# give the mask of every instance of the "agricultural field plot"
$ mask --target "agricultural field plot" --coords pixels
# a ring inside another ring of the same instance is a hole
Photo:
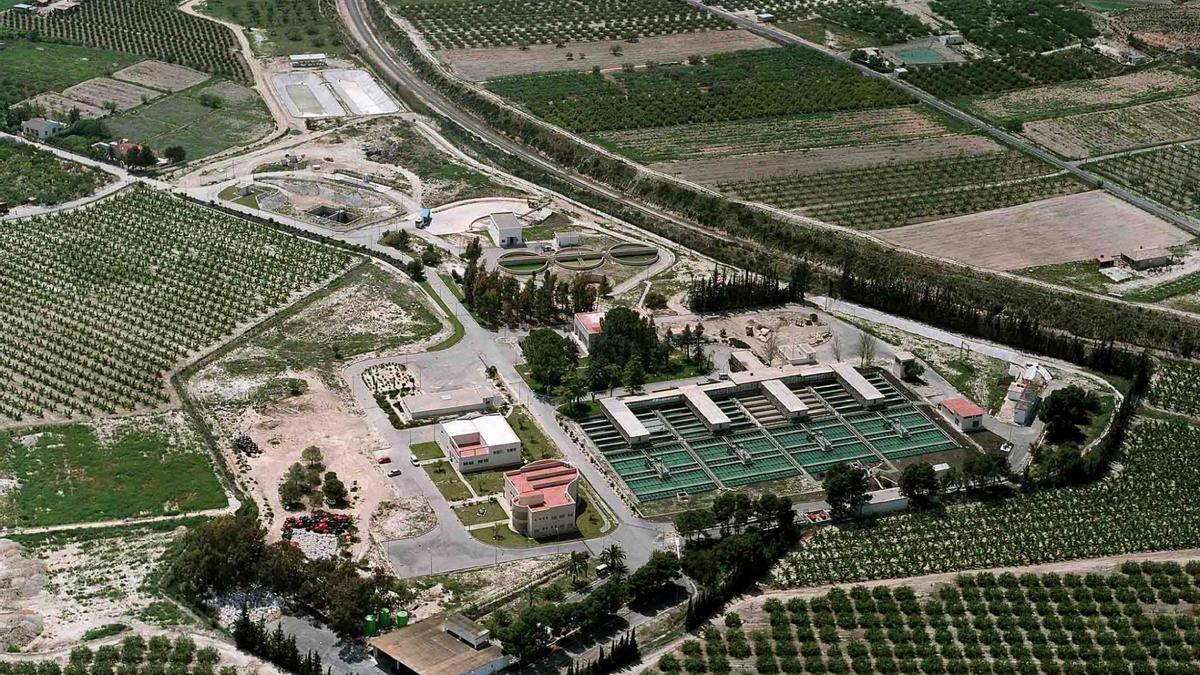
[[[98,106],[94,106],[75,100],[67,98],[57,93],[50,92],[36,95],[21,102],[21,104],[30,106],[42,116],[61,121],[69,121],[72,114],[77,113],[81,119],[92,119],[104,117],[110,114],[108,110]]]
[[[1115,157],[1084,165],[1089,169],[1129,187],[1165,205],[1182,212],[1196,214],[1200,213],[1200,146],[1192,145],[1174,146]]]
[[[616,69],[627,63],[640,65],[652,61],[659,63],[681,62],[693,57],[747,49],[761,49],[776,46],[771,41],[739,29],[696,33],[687,33],[639,38],[636,42],[620,41],[572,44],[565,49],[552,44],[540,44],[523,47],[514,46],[469,48],[438,51],[435,55],[466,79],[481,81],[508,75],[567,70]]]
[[[174,412],[159,416],[122,418],[82,424],[0,431],[0,474],[16,482],[17,487],[0,499],[0,526],[46,526],[190,512],[223,507],[227,501],[207,453],[184,413]]]
[[[1125,293],[1122,297],[1127,300],[1133,301],[1154,303],[1194,294],[1200,291],[1200,272],[1192,272],[1158,284]],[[1187,311],[1195,311],[1195,304],[1181,298],[1182,302],[1172,303]]]
[[[209,79],[209,75],[186,67],[155,60],[146,60],[113,73],[111,78],[128,82],[168,93],[182,90],[201,84]]]
[[[88,0],[71,12],[54,12],[46,16],[30,13],[0,12],[0,26],[27,33],[34,32],[46,37],[66,40],[92,47],[97,47],[146,56],[243,81],[249,79],[248,67],[241,58],[235,36],[223,25],[179,11],[172,0]]]
[[[1061,52],[1034,55],[1014,54],[1000,60],[982,59],[938,65],[914,66],[901,77],[906,81],[941,98],[953,98],[997,93],[1076,80],[1113,77],[1126,73],[1128,69],[1089,49],[1072,49]]]
[[[1100,191],[1090,191],[1053,198],[997,210],[878,232],[878,236],[894,245],[988,269],[1010,270],[1090,259],[1102,254],[1111,255],[1124,249],[1182,244],[1189,240],[1188,235],[1162,220],[1127,203]]]
[[[1200,418],[1200,364],[1188,361],[1162,359],[1156,362],[1152,380],[1152,385],[1148,398],[1149,402],[1155,407]]]
[[[827,31],[861,37],[856,40],[856,44],[849,44],[843,39],[834,39],[842,49],[870,45],[876,46],[900,43],[931,33],[930,27],[917,16],[893,4],[875,0],[852,2],[819,2],[815,0],[768,0],[764,2],[751,2],[747,0],[722,0],[721,6],[734,11],[770,12],[781,23],[784,29],[824,45]],[[824,20],[811,19],[816,14]],[[801,27],[796,24],[810,24]]]
[[[101,77],[86,81],[63,90],[62,95],[69,99],[79,101],[90,106],[108,109],[115,111],[126,111],[146,103],[162,95],[159,91],[105,77]]]
[[[1200,91],[1200,77],[1183,70],[1160,68],[1103,79],[1077,81],[1043,87],[1034,88],[968,101],[962,106],[973,112],[1000,121],[1014,120],[1027,121],[1084,113],[1145,103],[1181,96]]]
[[[114,136],[127,138],[160,151],[166,147],[178,145],[184,148],[189,159],[205,157],[229,148],[248,144],[268,134],[273,129],[273,121],[265,106],[253,90],[228,81],[219,81],[210,86],[169,95],[162,100],[106,120],[106,125]],[[216,96],[222,104],[215,108],[204,105],[200,99],[207,95]]]
[[[886,107],[911,102],[906,94],[818,53],[797,46],[761,50],[750,50],[710,56],[702,64],[666,66],[607,74],[569,72],[499,78],[488,83],[489,89],[527,107],[531,112],[551,122],[577,132],[592,132],[735,120],[747,120],[793,115]]]
[[[0,139],[0,201],[14,205],[26,203],[52,205],[71,201],[89,194],[114,180],[111,175],[98,169],[60,159],[51,153],[20,143]]]
[[[789,21],[777,24],[782,29],[804,39],[842,51],[871,46],[878,41],[875,36],[853,30],[819,17],[796,21]]]
[[[229,336],[241,325],[292,301],[298,294],[337,275],[351,263],[350,255],[139,187],[135,187],[76,210],[8,222],[0,231],[0,250],[10,262],[0,269],[0,371],[0,419],[24,422],[156,408],[170,401],[163,376],[183,359]]]
[[[833,171],[848,172],[854,169],[870,169],[911,162],[915,160],[927,161],[942,158],[952,161],[963,156],[990,153],[1002,150],[999,145],[984,136],[951,135],[888,143],[788,151],[708,159],[697,159],[651,164],[653,168],[697,182],[712,185],[734,181],[742,183],[787,177],[811,176]]]
[[[256,54],[275,56],[310,52],[338,53],[344,50],[336,28],[336,11],[332,16],[326,15],[325,9],[333,6],[314,0],[273,0],[267,3],[256,0],[206,0],[199,8],[204,13],[246,27],[249,31]]]
[[[749,182],[727,183],[720,186],[722,191],[743,199],[762,202],[787,209],[799,209],[808,215],[837,224],[864,229],[899,227],[931,218],[970,213],[1019,204],[1057,194],[1082,190],[1077,182],[1056,175],[1053,167],[1015,151],[999,151],[982,154],[913,161],[811,175],[793,175]]]
[[[638,161],[647,163],[694,159],[710,159],[805,148],[825,148],[943,136],[950,133],[946,123],[929,109],[919,106],[899,106],[857,111],[812,114],[770,119],[704,123],[604,132],[591,135],[593,141]]]
[[[1024,125],[1023,135],[1042,146],[1062,156],[1077,159],[1200,137],[1200,94],[1114,110],[1083,114],[1033,122]]]
[[[1158,4],[1147,6],[1140,6],[1120,13],[1115,22],[1115,27],[1118,34],[1127,35],[1156,48],[1176,51],[1200,49],[1200,7],[1193,2],[1181,6],[1177,5]]]
[[[802,548],[788,555],[773,571],[776,584],[789,587],[900,577],[992,567],[1026,565],[1137,552],[1182,549],[1200,546],[1200,512],[1194,505],[1200,486],[1193,471],[1181,471],[1200,451],[1200,428],[1185,422],[1144,419],[1136,421],[1125,442],[1121,471],[1107,480],[1084,487],[1016,494],[1002,501],[949,505],[941,512],[913,512],[888,517],[877,522],[818,531]]]
[[[113,71],[133,64],[140,60],[137,56],[119,52],[78,46],[23,40],[6,40],[6,49],[0,51],[0,104],[5,107],[42,93],[61,90],[85,80],[106,75]]]
[[[964,575],[935,585],[931,579],[918,579],[911,585],[818,589],[789,597],[768,595],[737,604],[725,621],[714,621],[657,663],[664,672],[713,673],[968,673],[987,672],[1010,673],[1191,672],[1200,654],[1200,627],[1191,608],[1200,598],[1200,563],[1132,561],[1113,571],[1114,564],[1096,565],[1085,574],[1049,572]]]
[[[508,45],[528,45],[623,40],[699,31],[732,28],[732,24],[708,12],[669,0],[586,0],[569,5],[553,0],[500,0],[484,4],[463,0],[392,0],[392,8],[411,23],[435,49]]]
[[[1053,0],[995,0],[983,4],[975,0],[937,0],[929,4],[932,9],[957,27],[968,41],[981,47],[1003,54],[1045,52],[1099,37],[1099,31],[1088,14],[1072,6]]]

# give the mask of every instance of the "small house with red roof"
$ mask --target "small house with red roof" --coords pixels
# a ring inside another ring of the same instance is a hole
[[[486,415],[478,417],[451,421],[440,424],[435,438],[438,444],[461,473],[466,473],[513,466],[521,464],[521,441],[502,415]]]
[[[969,433],[982,430],[984,410],[979,406],[965,398],[960,397],[943,400],[939,403],[939,407],[952,422],[959,431]]]
[[[561,460],[546,459],[529,463],[517,470],[506,472],[504,494],[509,506],[512,530],[530,537],[537,538],[575,532],[578,500],[579,471],[573,466]]]
[[[585,349],[590,351],[594,338],[602,332],[602,320],[604,317],[604,312],[591,312],[575,313],[573,320],[573,332],[576,338]]]

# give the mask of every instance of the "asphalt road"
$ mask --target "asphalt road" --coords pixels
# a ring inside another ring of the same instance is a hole
[[[683,0],[696,8],[718,15],[755,34],[778,43],[801,46],[818,51],[832,58],[852,66],[867,76],[882,80],[907,93],[916,99],[994,138],[1004,144],[1036,157],[1086,182],[1163,219],[1193,234],[1200,234],[1200,222],[1156,203],[1133,191],[1111,182],[1096,174],[1040,148],[1026,140],[992,125],[900,79],[893,74],[883,74],[852,61],[842,53],[799,37],[774,26],[731,13],[721,8],[706,5],[700,0]]]

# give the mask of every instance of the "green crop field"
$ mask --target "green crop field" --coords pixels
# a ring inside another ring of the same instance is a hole
[[[205,13],[251,29],[265,30],[266,40],[262,42],[251,40],[257,53],[273,56],[312,52],[340,52],[343,48],[336,29],[336,17],[323,15],[321,0],[271,0],[264,2],[257,0],[206,0],[200,9]]]
[[[57,91],[94,77],[104,76],[138,62],[141,58],[130,54],[102,49],[24,40],[6,40],[6,49],[0,52],[0,104],[7,106],[43,92]]]
[[[1013,54],[1002,60],[979,59],[964,62],[912,67],[903,77],[906,81],[941,98],[982,95],[1075,80],[1110,77],[1126,72],[1126,68],[1091,50],[1075,49],[1046,55]]]
[[[170,0],[89,0],[72,12],[56,12],[43,16],[33,13],[0,12],[0,26],[27,33],[32,32],[81,44],[150,57],[239,80],[249,80],[249,70],[239,53],[235,36],[229,28],[211,21],[184,13]]]
[[[708,57],[703,64],[661,66],[614,73],[609,78],[601,74],[566,72],[505,77],[490,81],[488,88],[527,107],[532,113],[571,130],[583,132],[630,129],[733,120],[751,120],[801,114],[857,110],[892,106],[910,102],[908,95],[811,50],[795,47],[724,53]]]
[[[350,255],[136,186],[80,209],[7,222],[0,230],[0,253],[8,262],[0,272],[0,418],[29,421],[46,415],[63,416],[153,408],[169,402],[162,376],[188,356],[231,336],[238,326],[293,301],[297,294],[339,275],[351,262]]]
[[[185,149],[188,159],[202,158],[232,147],[249,144],[273,130],[273,122],[268,110],[254,91],[230,82],[218,82],[208,86],[202,86],[167,96],[160,100],[105,120],[105,124],[113,135],[147,145],[159,152],[166,147],[178,145]],[[203,94],[217,95],[224,103],[218,108],[207,107],[199,101]]]
[[[1081,185],[1069,178],[1053,176],[1053,167],[1015,151],[1000,152],[918,161],[810,175],[801,175],[722,185],[722,190],[740,198],[762,202],[789,209],[801,209],[813,216],[837,224],[866,229],[876,229],[901,226],[919,220],[984,211],[1082,189]]]
[[[591,136],[596,142],[638,161],[651,162],[773,152],[812,147],[828,147],[899,141],[943,135],[950,132],[947,123],[931,110],[921,106],[898,106],[858,111],[822,113],[759,120],[700,123],[640,129],[601,132]]]
[[[1087,164],[1087,168],[1136,190],[1174,209],[1185,212],[1200,213],[1200,145],[1175,146],[1121,156]]]
[[[483,3],[466,0],[392,0],[393,8],[416,27],[435,48],[445,49],[502,45],[547,44],[587,41],[636,39],[640,37],[733,27],[729,23],[707,12],[670,0],[580,0],[567,4],[553,0],[495,0]]]
[[[1200,488],[1196,473],[1179,468],[1190,465],[1200,448],[1200,428],[1184,421],[1139,420],[1126,439],[1121,471],[1106,481],[1078,488],[1046,490],[992,502],[949,505],[939,512],[913,512],[848,527],[819,530],[804,547],[788,555],[775,570],[776,582],[784,586],[803,586],[1013,565],[1026,565],[1137,552],[1188,548],[1200,545],[1200,510],[1195,507]]]
[[[772,597],[738,604],[732,616],[709,624],[646,672],[729,673],[1063,673],[1074,675],[1101,673],[1191,673],[1200,657],[1200,626],[1192,608],[1200,599],[1200,562],[1130,562],[1113,571],[1078,573],[1014,573],[963,575],[931,589],[918,585],[837,588],[807,597]]]
[[[1150,403],[1156,407],[1200,418],[1200,365],[1189,361],[1161,360],[1156,366],[1149,398]]]
[[[0,501],[0,525],[42,526],[187,512],[223,507],[227,501],[209,460],[181,412],[170,415],[102,422],[103,432],[84,424],[0,432],[0,476],[16,479],[18,488]]]
[[[17,142],[0,140],[0,201],[12,204],[29,203],[51,205],[70,201],[91,193],[113,180],[112,176],[100,170],[60,159],[51,153]]]

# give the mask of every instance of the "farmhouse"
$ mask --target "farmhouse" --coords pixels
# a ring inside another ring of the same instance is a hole
[[[944,400],[939,403],[939,407],[946,415],[958,430],[965,433],[983,430],[983,418],[984,412],[981,407],[964,398],[959,397]]]
[[[27,137],[34,140],[43,141],[56,135],[65,129],[65,125],[60,122],[39,117],[22,122],[21,127],[22,133]]]
[[[450,421],[439,425],[436,436],[437,442],[460,472],[466,473],[521,464],[521,442],[503,417],[499,415],[486,415],[480,417]]]
[[[1122,263],[1135,270],[1143,270],[1170,265],[1173,257],[1168,249],[1154,247],[1156,248],[1140,248],[1120,253]]]
[[[546,459],[529,463],[517,470],[505,473],[504,495],[510,507],[512,530],[534,538],[576,532],[576,518],[578,499],[579,472],[574,466],[560,460]]]
[[[508,666],[508,657],[504,656],[499,646],[491,644],[490,631],[460,615],[437,615],[373,639],[370,643],[376,662],[384,671],[398,675],[489,675],[500,671]]]
[[[500,212],[491,214],[488,221],[488,231],[494,243],[501,248],[519,247],[524,245],[522,226],[513,212]]]
[[[307,68],[322,67],[326,65],[327,57],[325,53],[308,53],[304,54],[289,55],[289,63],[292,68]]]

